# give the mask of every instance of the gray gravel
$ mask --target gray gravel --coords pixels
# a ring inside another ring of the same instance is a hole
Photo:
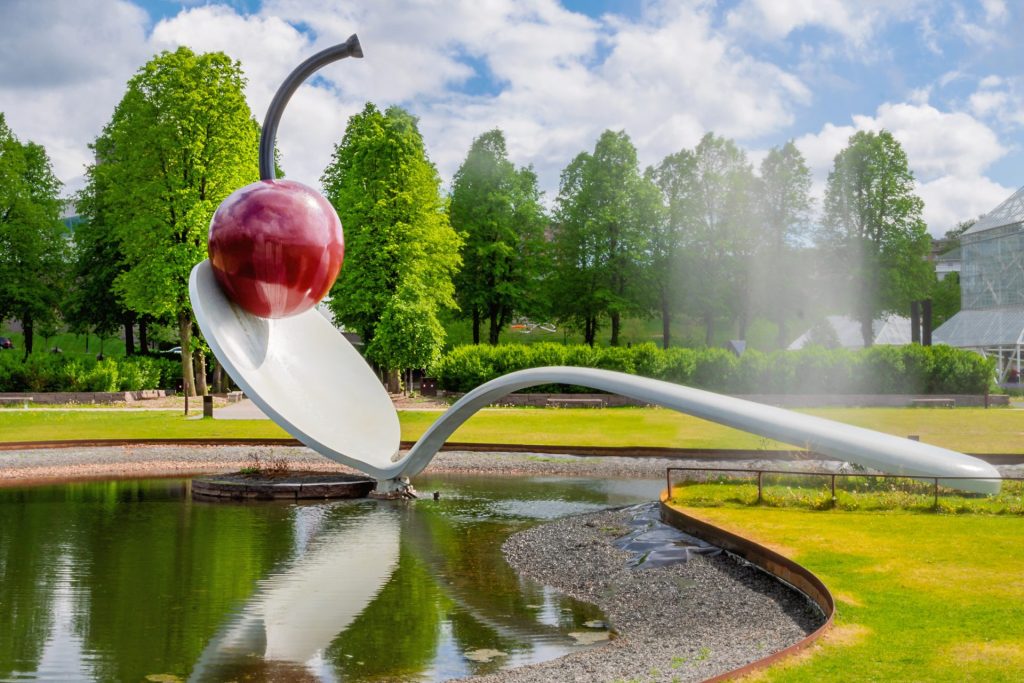
[[[507,559],[518,571],[574,597],[600,606],[619,636],[604,646],[587,649],[555,660],[479,677],[475,681],[514,683],[558,681],[698,681],[743,665],[798,641],[821,624],[824,617],[804,597],[762,573],[723,554],[715,557],[696,556],[687,562],[654,569],[629,569],[626,563],[631,554],[613,547],[611,541],[625,533],[628,510],[616,510],[564,519],[515,534],[503,546]]]
[[[77,478],[166,476],[230,471],[252,464],[253,453],[263,459],[285,459],[293,469],[317,469],[348,472],[353,471],[303,447],[203,446],[131,446],[37,449],[18,451],[0,451],[0,485]],[[591,457],[542,454],[465,452],[451,451],[438,454],[427,469],[427,473],[454,472],[520,475],[575,476],[590,476],[602,478],[663,478],[667,466],[688,467],[762,468],[831,471],[842,469],[843,464],[836,461],[807,460],[783,461],[760,459],[723,461],[617,457]],[[1024,466],[999,467],[1005,476],[1024,476]]]

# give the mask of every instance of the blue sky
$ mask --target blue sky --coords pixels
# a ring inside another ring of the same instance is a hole
[[[260,119],[279,81],[306,55],[358,32],[367,58],[331,66],[295,96],[278,133],[284,166],[289,176],[315,186],[347,119],[367,101],[405,106],[418,116],[429,152],[446,182],[461,162],[473,137],[498,125],[505,131],[514,162],[534,165],[550,202],[556,196],[559,171],[577,152],[591,148],[602,129],[625,129],[634,139],[642,164],[653,164],[711,131],[736,139],[756,167],[768,148],[794,138],[815,174],[815,193],[821,194],[832,158],[855,130],[889,128],[907,150],[932,233],[940,234],[958,221],[988,210],[1024,183],[1024,51],[1016,37],[1024,34],[1021,3],[1002,0],[696,0],[629,2],[622,0],[354,1],[320,0],[80,0],[54,4],[9,0],[0,4],[0,23],[12,29],[0,49],[0,107],[18,136],[45,144],[69,190],[79,188],[89,144],[109,117],[132,73],[156,52],[185,44],[199,51],[222,50],[241,61],[249,80],[247,98]]]

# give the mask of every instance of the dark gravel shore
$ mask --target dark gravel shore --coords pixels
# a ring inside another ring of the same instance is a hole
[[[818,628],[824,617],[802,596],[759,571],[724,555],[694,557],[686,562],[653,569],[630,569],[627,564],[630,554],[613,546],[611,541],[625,533],[630,510],[617,510],[563,519],[515,534],[503,546],[507,559],[520,572],[572,596],[600,606],[619,636],[604,646],[588,649],[554,660],[471,679],[477,681],[512,683],[559,681],[698,681],[728,671],[788,646]]]

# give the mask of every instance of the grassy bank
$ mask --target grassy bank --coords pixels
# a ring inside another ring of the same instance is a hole
[[[836,627],[818,646],[757,676],[753,680],[784,681],[1018,681],[1024,666],[1024,582],[1020,581],[1024,558],[1024,520],[1012,517],[964,517],[907,513],[814,512],[778,509],[695,508],[691,513],[780,551],[810,569],[822,579],[838,600]]]
[[[664,409],[624,408],[620,409],[493,409],[477,414],[455,433],[451,440],[468,442],[555,445],[765,449],[784,448],[782,444]],[[288,436],[269,420],[190,420],[175,412],[75,411],[52,409],[13,410],[0,408],[0,442],[18,441],[105,438],[271,438]],[[1024,411],[997,409],[959,409],[953,410],[872,408],[864,409],[818,409],[808,413],[901,436],[918,433],[922,441],[962,451],[984,453],[1020,452],[1024,447]],[[416,440],[438,416],[437,412],[411,411],[400,413],[403,440]]]

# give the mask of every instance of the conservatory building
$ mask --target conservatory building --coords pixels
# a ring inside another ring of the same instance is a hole
[[[1004,381],[1013,376],[1019,377],[1022,370],[1022,347],[1024,343],[1024,187],[983,217],[961,236],[961,310],[933,333],[934,341],[976,351],[997,358],[999,380]]]

